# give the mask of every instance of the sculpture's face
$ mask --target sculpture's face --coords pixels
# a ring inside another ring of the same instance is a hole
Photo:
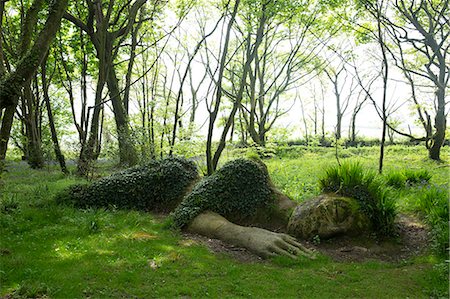
[[[327,195],[323,195],[313,199],[298,206],[292,214],[288,226],[288,230],[289,234],[302,238],[310,239],[316,235],[322,238],[327,238],[341,234],[357,233],[365,229],[368,223],[367,219],[359,210],[356,201],[353,199]]]

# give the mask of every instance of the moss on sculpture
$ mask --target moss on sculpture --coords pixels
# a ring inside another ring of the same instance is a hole
[[[128,209],[167,211],[171,211],[177,206],[189,189],[198,179],[197,169],[194,163],[182,158],[170,157],[165,159],[153,161],[144,166],[134,167],[99,180],[91,184],[77,185],[72,186],[57,195],[56,200],[59,202],[70,202],[75,206],[81,208],[94,207],[114,207]]]
[[[201,213],[208,210],[219,214],[231,221],[239,223],[255,215],[258,209],[270,206],[273,201],[273,194],[269,176],[267,170],[263,164],[254,161],[243,159],[237,159],[227,163],[212,175],[205,178],[195,186],[193,190],[187,195],[173,213],[174,226],[182,228],[188,224],[197,216]]]

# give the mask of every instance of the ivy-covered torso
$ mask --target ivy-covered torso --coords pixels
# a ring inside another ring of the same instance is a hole
[[[74,206],[82,208],[95,207],[134,209],[148,211],[173,211],[173,219],[176,227],[181,228],[189,224],[191,220],[204,211],[208,210],[219,214],[232,221],[242,221],[255,215],[259,209],[270,206],[274,198],[269,176],[263,164],[251,160],[239,159],[228,162],[220,169],[212,175],[199,180],[198,172],[194,163],[182,158],[170,157],[165,159],[154,161],[144,166],[135,167],[109,176],[87,185],[74,185],[57,196],[57,201],[70,201]]]
[[[195,164],[185,159],[174,157],[153,161],[143,166],[137,166],[101,179],[90,184],[78,185],[72,186],[57,196],[56,200],[60,202],[69,202],[79,208],[98,207],[126,209],[134,209],[148,211],[171,211],[180,203],[186,193],[199,178]]]

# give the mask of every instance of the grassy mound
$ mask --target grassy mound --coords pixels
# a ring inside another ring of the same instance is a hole
[[[181,201],[186,192],[186,189],[190,186],[198,179],[198,175],[196,167],[194,163],[182,158],[170,157],[165,159],[153,161],[144,166],[134,167],[101,179],[91,184],[77,185],[73,185],[56,196],[56,201],[60,203],[70,203],[79,208],[96,207],[112,207],[128,209],[170,211]]]
[[[342,165],[328,168],[324,176],[319,180],[319,184],[323,192],[332,192],[337,194],[354,198],[358,200],[361,210],[367,215],[371,222],[375,232],[382,235],[391,235],[394,231],[394,221],[396,213],[396,208],[394,199],[388,197],[386,188],[373,172],[365,171],[359,163],[342,163]]]
[[[254,216],[258,209],[271,203],[272,195],[269,176],[267,170],[263,164],[254,161],[243,159],[238,159],[227,163],[220,169],[210,176],[205,178],[199,183],[194,188],[190,194],[184,198],[173,214],[174,225],[179,228],[183,227],[199,214],[204,211],[209,210],[218,213],[231,221],[239,222],[249,217]]]

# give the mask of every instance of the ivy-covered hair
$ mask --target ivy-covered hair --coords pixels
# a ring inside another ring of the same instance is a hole
[[[112,207],[128,209],[167,211],[173,210],[182,199],[187,191],[188,187],[192,186],[198,179],[198,174],[197,169],[194,163],[183,158],[174,157],[171,157],[160,160],[154,160],[144,166],[137,166],[101,179],[91,184],[79,185],[72,186],[57,195],[56,200],[59,202],[69,202],[79,208],[96,207]]]
[[[269,176],[264,164],[249,160],[243,159],[238,159],[227,163],[220,169],[210,176],[205,178],[195,186],[193,190],[187,195],[173,213],[173,219],[175,227],[182,228],[191,222],[191,220],[202,212],[207,210],[215,212],[225,217],[231,221],[239,222],[255,215],[258,209],[269,205],[272,200],[272,191]]]

